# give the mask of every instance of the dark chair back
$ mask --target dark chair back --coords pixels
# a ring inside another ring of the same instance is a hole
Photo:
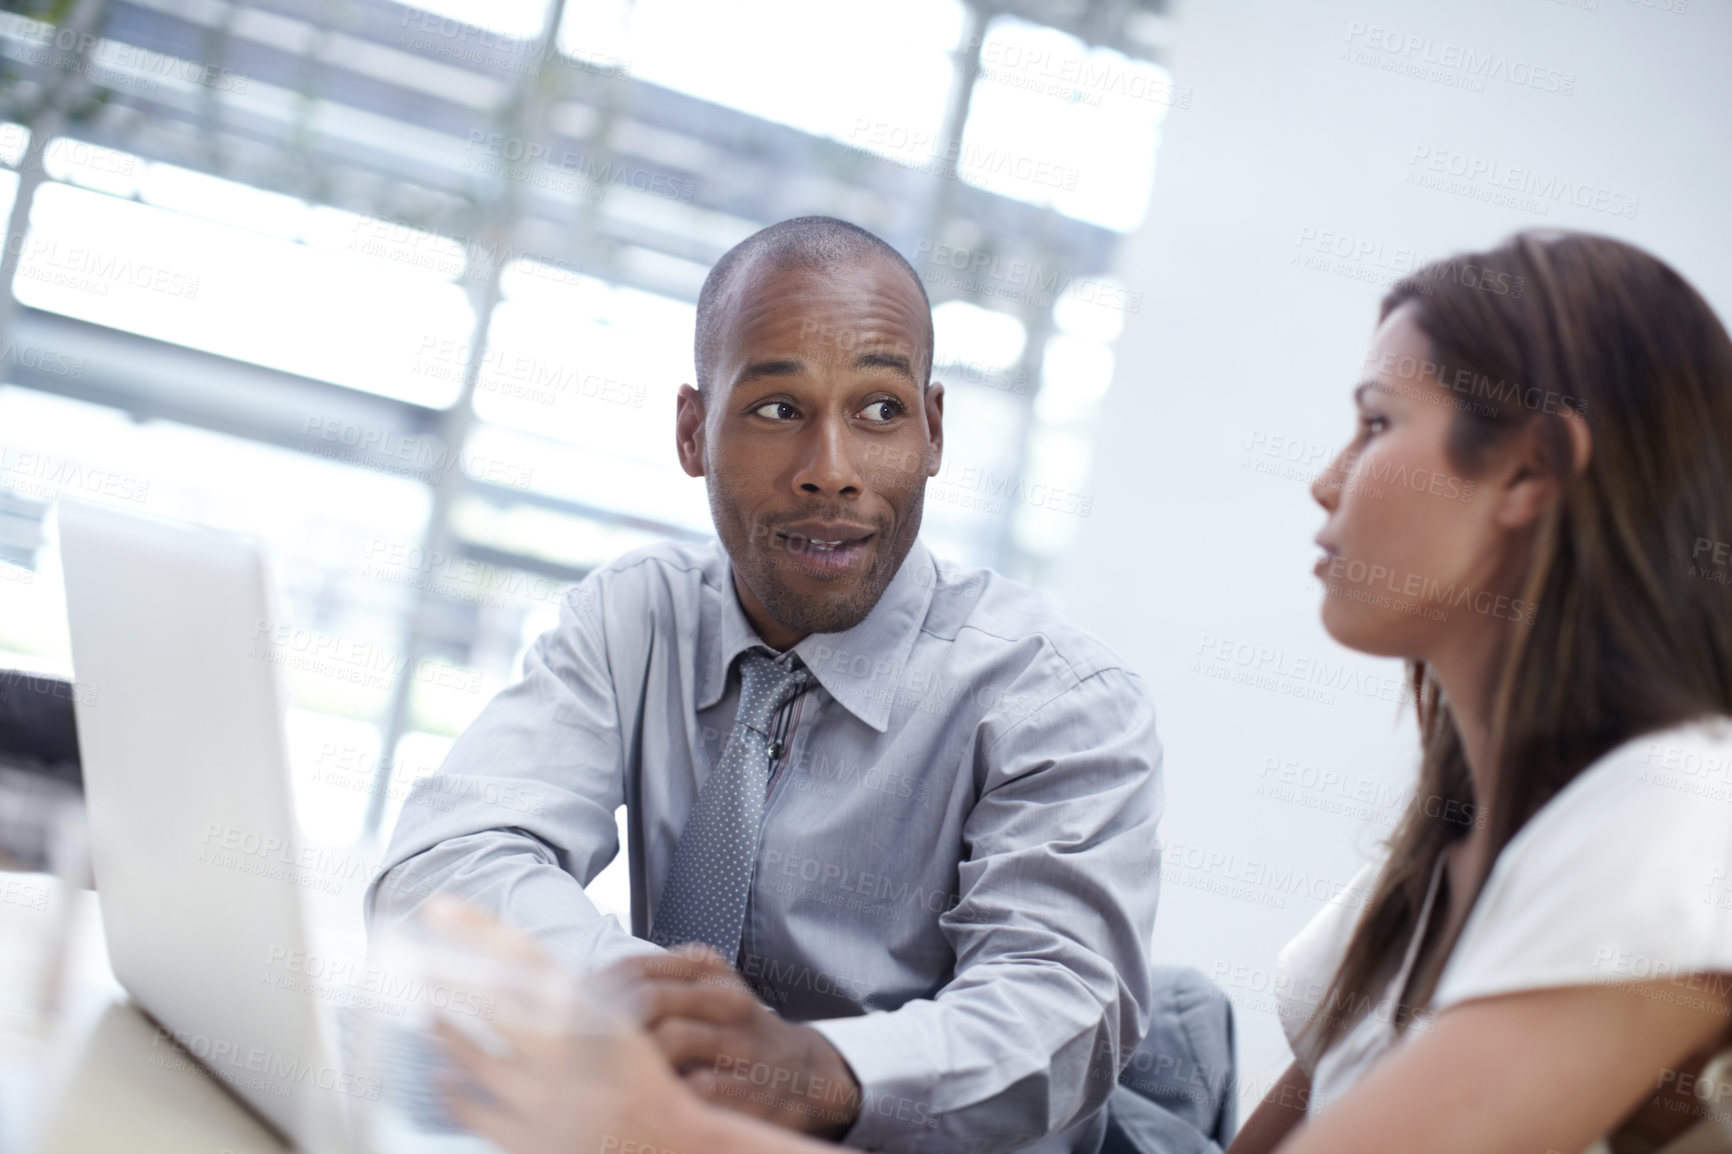
[[[75,695],[91,693],[90,687],[47,676],[15,670],[0,670],[0,869],[58,872],[71,867],[81,876],[82,837],[67,838],[70,830],[82,828],[83,795],[74,706]]]
[[[67,782],[82,788],[73,696],[89,689],[58,678],[16,670],[0,670],[0,762]]]

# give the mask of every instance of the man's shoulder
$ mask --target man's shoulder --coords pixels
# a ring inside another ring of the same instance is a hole
[[[1007,658],[1034,668],[1067,671],[1077,682],[1107,670],[1125,670],[1124,661],[1105,641],[1075,623],[1039,590],[986,568],[961,565],[933,557],[934,594],[924,632],[975,650],[1002,648]]]
[[[673,589],[694,590],[706,583],[719,586],[726,571],[726,554],[715,539],[692,542],[661,541],[632,550],[594,569],[583,582],[603,593],[616,595],[638,590],[645,592]]]

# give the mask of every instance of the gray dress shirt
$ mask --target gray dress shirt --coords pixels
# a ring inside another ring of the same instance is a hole
[[[860,1114],[845,1142],[868,1149],[1095,1151],[1104,1131],[1102,1105],[1150,1023],[1149,948],[1157,904],[1162,757],[1149,693],[1102,643],[1063,620],[1041,596],[992,572],[940,563],[918,542],[872,612],[850,631],[808,636],[793,649],[814,674],[813,686],[784,706],[775,723],[784,741],[772,775],[738,966],[768,1005],[825,1033],[862,1083]],[[374,930],[410,914],[430,892],[449,891],[489,907],[535,934],[574,974],[658,948],[645,940],[685,819],[730,733],[740,685],[734,657],[760,642],[739,605],[726,552],[714,543],[643,548],[593,573],[564,598],[558,623],[527,652],[523,679],[499,694],[455,743],[440,770],[412,790],[365,903]],[[632,932],[597,911],[582,890],[619,852],[615,810],[627,806]]]

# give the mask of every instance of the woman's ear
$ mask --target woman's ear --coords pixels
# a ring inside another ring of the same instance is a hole
[[[1532,419],[1509,440],[1498,473],[1502,476],[1495,493],[1494,518],[1500,527],[1512,530],[1527,528],[1559,502],[1566,478],[1576,476],[1586,469],[1592,454],[1592,438],[1585,417],[1572,410],[1564,410],[1558,419]]]
[[[1570,455],[1572,474],[1577,475],[1584,473],[1592,457],[1593,445],[1592,434],[1585,415],[1572,408],[1560,409],[1561,423],[1570,442]]]

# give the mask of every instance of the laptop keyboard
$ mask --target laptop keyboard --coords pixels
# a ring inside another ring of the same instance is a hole
[[[434,1133],[462,1133],[462,1129],[449,1112],[441,1085],[456,1076],[456,1067],[439,1047],[437,1041],[419,1030],[400,1027],[388,1027],[380,1049],[381,1069],[385,1070],[383,1096],[387,1102],[403,1111],[417,1130]]]

